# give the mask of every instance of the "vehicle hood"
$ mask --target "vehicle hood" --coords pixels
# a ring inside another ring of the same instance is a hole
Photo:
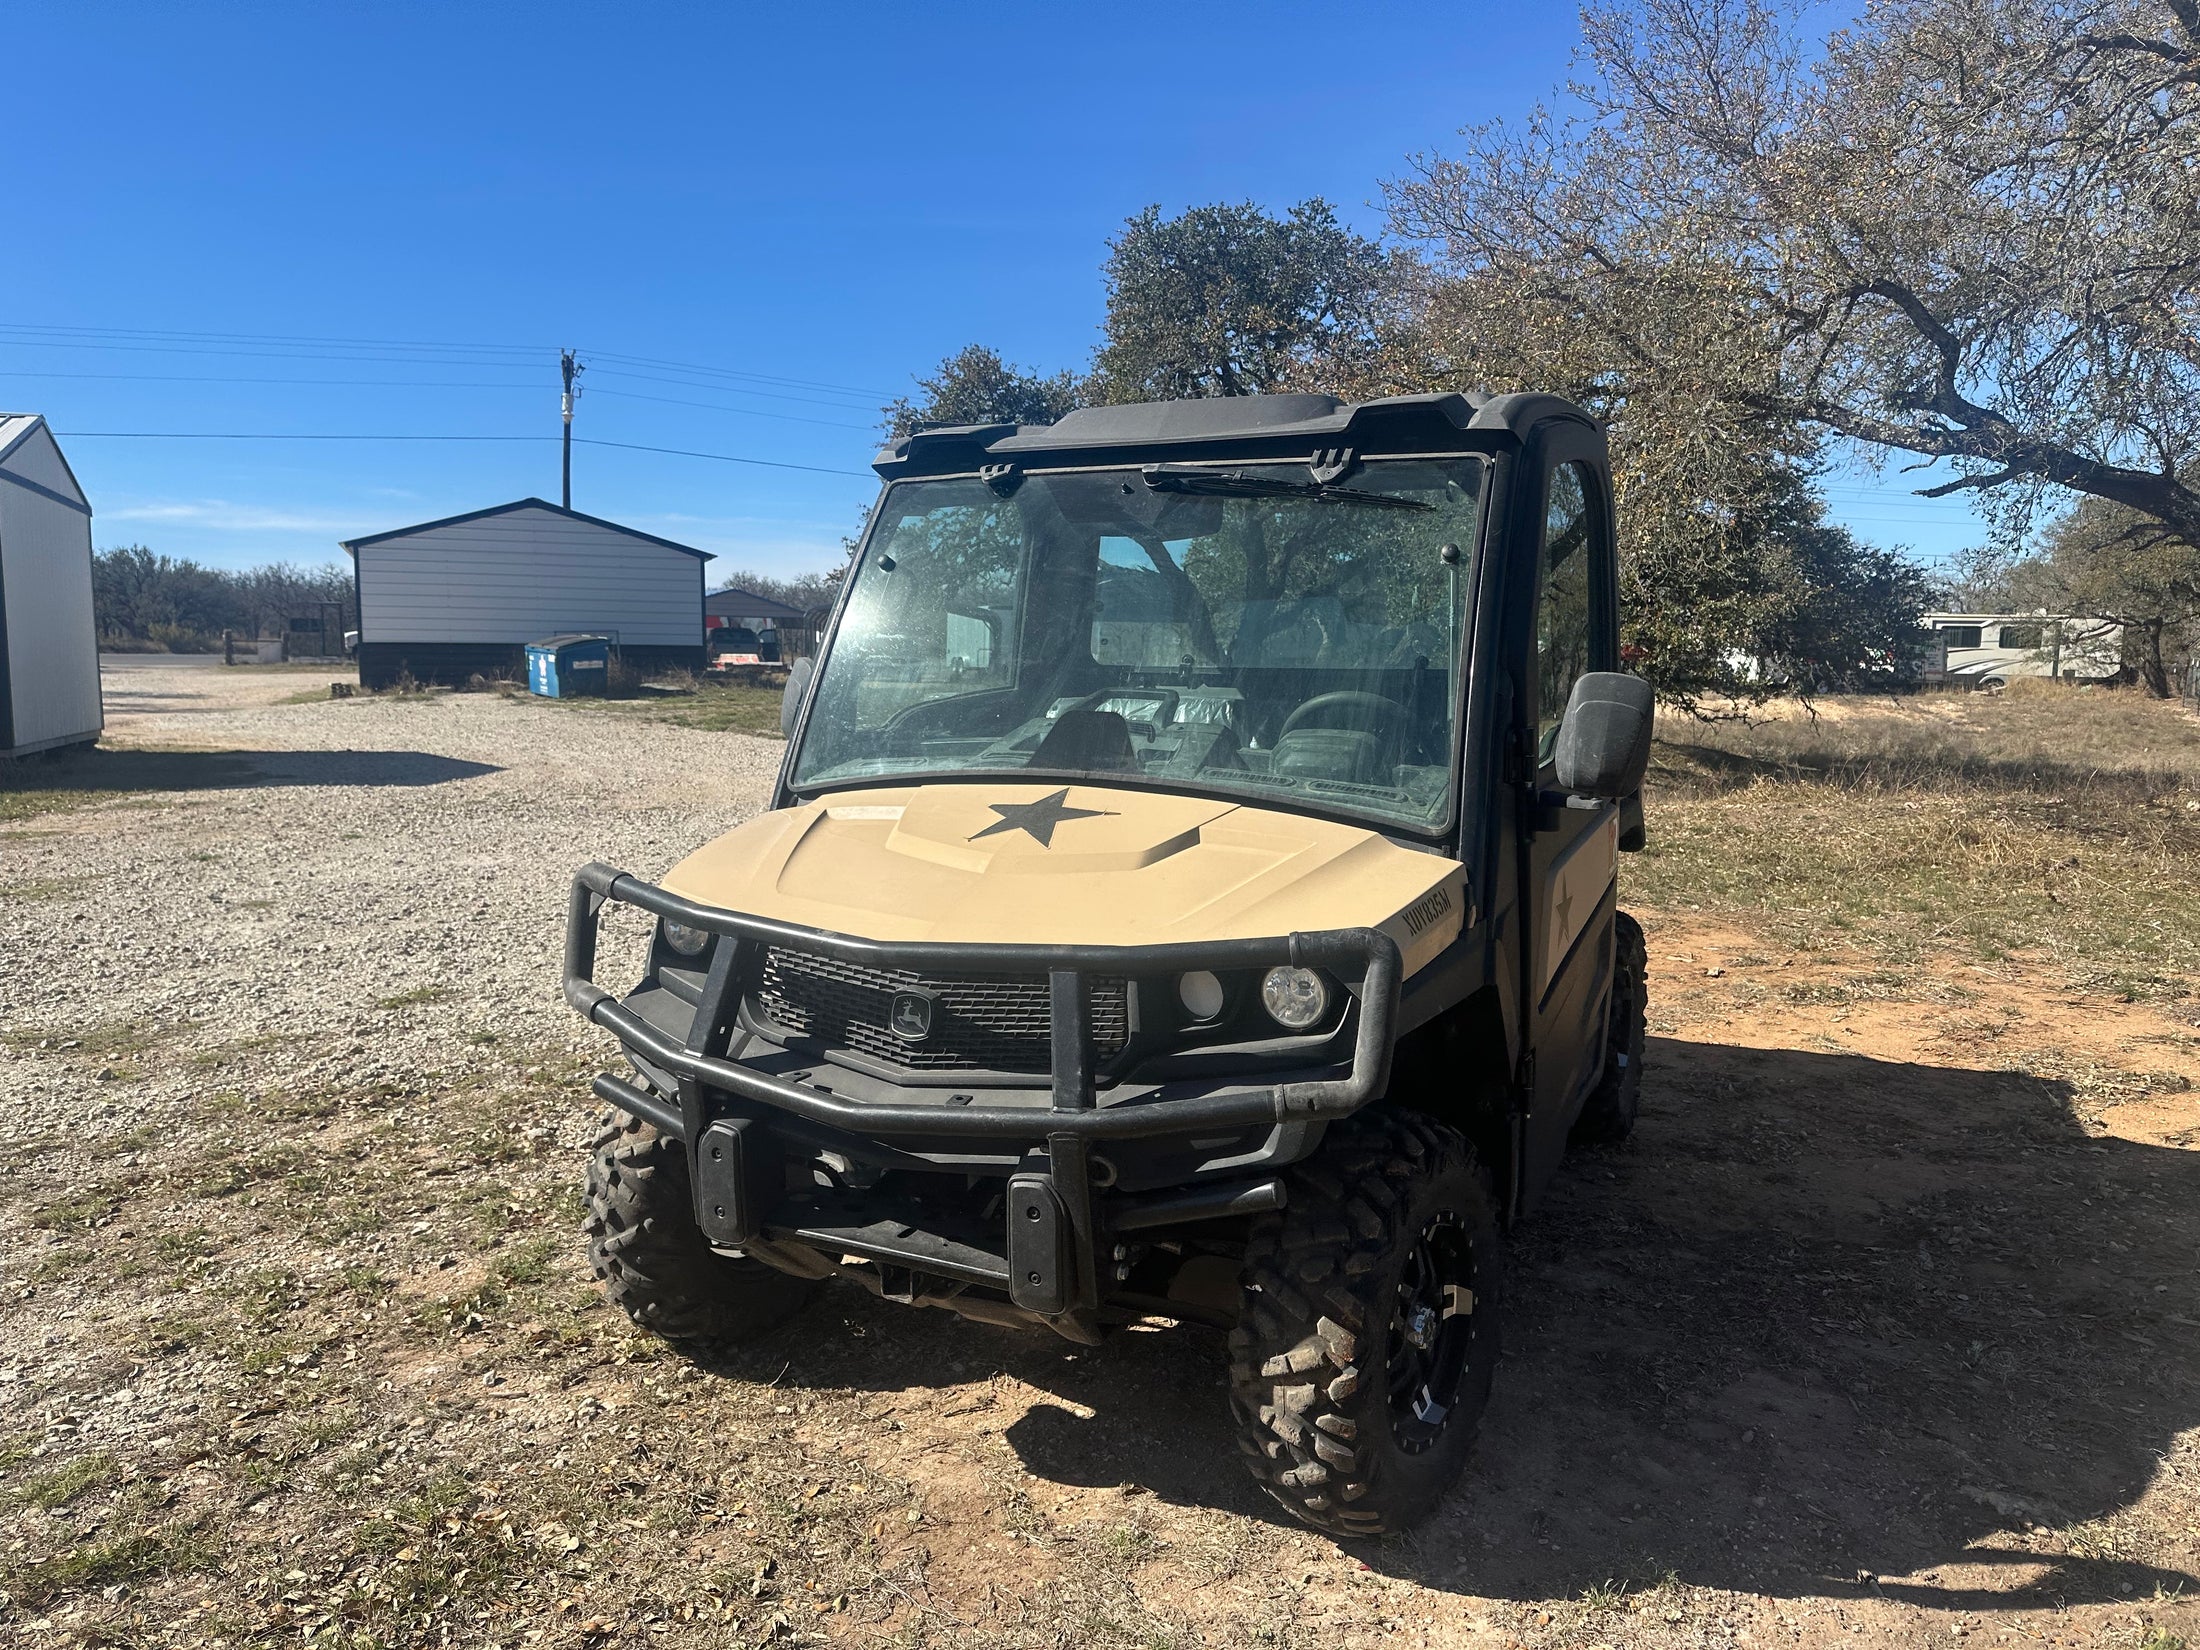
[[[699,903],[869,939],[1056,944],[1145,944],[1259,937],[1355,926],[1381,927],[1398,942],[1409,975],[1459,934],[1468,906],[1464,867],[1446,857],[1399,847],[1372,830],[1229,802],[1181,795],[1058,783],[954,783],[842,793],[751,820],[689,856],[661,880],[664,888]]]

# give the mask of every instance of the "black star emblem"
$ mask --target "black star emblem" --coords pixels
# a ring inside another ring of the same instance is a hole
[[[1043,847],[1050,847],[1052,834],[1057,825],[1069,819],[1112,816],[1111,811],[1082,809],[1066,806],[1067,787],[1034,802],[1022,804],[994,804],[988,805],[1002,818],[967,838],[972,841],[1005,831],[1020,829],[1028,833]]]

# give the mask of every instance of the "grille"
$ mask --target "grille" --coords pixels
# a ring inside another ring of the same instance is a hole
[[[877,969],[810,953],[772,948],[765,953],[754,1000],[779,1025],[812,1043],[853,1050],[896,1067],[913,1070],[964,1069],[1043,1074],[1051,1070],[1049,981],[1045,975],[920,975],[907,971]],[[1103,1060],[1120,1051],[1128,1040],[1128,989],[1125,979],[1087,976],[1088,1021],[1096,1059]],[[905,1041],[890,1029],[889,1016],[896,993],[921,990],[934,999],[930,1034],[920,1042]]]

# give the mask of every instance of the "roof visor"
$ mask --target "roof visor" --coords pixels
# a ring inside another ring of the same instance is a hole
[[[1559,418],[1591,424],[1581,409],[1550,395],[1442,393],[1345,402],[1327,395],[1244,396],[1083,408],[1050,425],[985,424],[935,427],[898,439],[877,456],[873,467],[886,477],[959,473],[1003,463],[1040,467],[1106,462],[1130,453],[1160,459],[1211,450],[1217,457],[1282,458],[1334,449],[1392,455],[1495,448],[1524,438],[1536,423]]]

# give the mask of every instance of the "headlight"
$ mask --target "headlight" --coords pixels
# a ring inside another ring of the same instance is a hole
[[[1182,1006],[1193,1021],[1202,1022],[1214,1019],[1223,1009],[1225,998],[1221,982],[1213,972],[1201,970],[1186,973],[1178,980],[1178,993]]]
[[[1286,966],[1271,969],[1262,981],[1262,999],[1269,1016],[1288,1030],[1301,1031],[1311,1028],[1323,1017],[1328,1005],[1328,991],[1319,973],[1309,969]]]
[[[690,927],[667,920],[661,924],[661,934],[668,947],[681,956],[693,958],[701,955],[709,947],[712,937],[710,930]]]

